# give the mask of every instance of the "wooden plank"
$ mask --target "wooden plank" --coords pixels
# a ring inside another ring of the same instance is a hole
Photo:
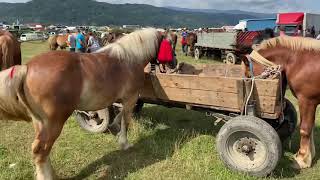
[[[183,75],[175,74],[176,75],[157,74],[155,79],[154,77],[153,82],[154,83],[158,83],[157,87],[161,86],[162,87],[167,87],[185,89],[200,90],[204,90],[218,92],[238,93],[237,86],[237,81],[239,81],[239,79],[235,79],[222,77],[203,77],[187,75]]]
[[[237,86],[238,102],[238,106],[241,113],[243,111],[245,96],[244,85],[244,81],[240,80],[238,81],[237,82]]]
[[[219,92],[200,90],[185,89],[166,87],[162,87],[162,89],[159,89],[154,92],[156,99],[159,99],[167,101],[174,101],[186,103],[199,104],[215,106],[232,108],[233,109],[239,109],[238,102],[238,98],[237,100],[238,95],[234,93],[220,92]]]
[[[204,65],[202,69],[203,69],[202,74],[204,74],[206,76],[213,76],[228,77],[232,77],[241,78],[242,76],[242,70],[240,65]]]
[[[269,80],[257,79],[255,81],[255,93],[259,95],[260,96],[267,96],[274,97],[278,96],[279,92],[279,80],[277,79],[273,80]]]
[[[276,97],[260,96],[259,95],[258,99],[254,99],[256,100],[257,110],[262,112],[269,113],[275,113],[276,109],[276,104],[277,100]]]

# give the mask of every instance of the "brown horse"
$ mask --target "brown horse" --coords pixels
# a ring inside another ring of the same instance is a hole
[[[127,139],[127,128],[130,121],[133,108],[137,101],[139,92],[143,86],[144,78],[144,68],[149,61],[156,58],[159,49],[161,38],[160,34],[154,29],[144,29],[146,30],[136,31],[101,49],[98,52],[89,54],[83,53],[72,53],[64,51],[53,51],[39,55],[31,59],[28,64],[19,66],[0,72],[0,119],[23,120],[33,122],[36,135],[32,147],[32,151],[38,180],[49,180],[54,178],[54,173],[50,161],[49,155],[52,147],[55,141],[59,136],[64,125],[69,116],[76,110],[92,111],[102,109],[110,105],[114,102],[121,102],[123,105],[123,109],[116,117],[111,127],[115,126],[120,129],[118,141],[121,149],[128,149],[130,146]]]
[[[176,46],[178,38],[177,34],[173,32],[170,32],[171,41],[172,45],[172,48],[175,53],[176,50]]]
[[[12,66],[15,65],[20,65],[21,63],[21,53],[20,42],[18,42],[16,38],[9,32],[8,31],[0,30],[0,69],[3,70],[7,69]]]
[[[264,41],[263,41],[256,51],[255,49],[256,55],[252,59],[253,73],[255,76],[260,74],[264,71],[264,67],[259,63],[253,61],[259,59],[265,59],[275,64],[273,65],[280,65],[284,84],[288,84],[294,96],[298,99],[300,114],[300,147],[294,158],[293,167],[299,169],[307,168],[311,167],[313,158],[315,157],[315,150],[313,138],[313,129],[315,125],[315,114],[317,105],[320,103],[320,85],[319,81],[320,77],[320,44],[318,40],[298,37],[279,37]],[[244,68],[248,77],[249,72],[249,60],[244,60]]]
[[[54,36],[50,36],[48,40],[50,50],[57,50],[57,49],[59,46],[61,50],[66,49],[68,45],[67,44],[68,39],[68,35],[52,35]]]
[[[107,45],[115,42],[119,39],[124,36],[124,34],[119,32],[110,32],[101,39],[101,46],[105,46]]]
[[[186,55],[188,55],[188,54],[192,56],[194,55],[194,52],[195,48],[194,48],[197,41],[197,34],[193,32],[189,32],[186,38],[186,42],[188,47],[189,47],[189,54],[187,50]]]

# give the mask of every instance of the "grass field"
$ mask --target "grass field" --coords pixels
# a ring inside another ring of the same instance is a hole
[[[80,128],[72,117],[68,121],[60,137],[53,148],[51,156],[52,163],[58,176],[63,179],[178,179],[190,179],[195,180],[206,179],[255,180],[256,178],[232,172],[225,168],[218,156],[215,146],[215,138],[220,126],[214,126],[214,119],[207,117],[202,113],[173,108],[167,108],[159,106],[147,105],[143,110],[140,118],[134,121],[129,132],[129,139],[134,144],[133,148],[127,151],[119,151],[115,138],[108,134],[91,134],[84,131]],[[32,124],[22,122],[0,121],[0,180],[19,180],[32,179],[34,175],[34,168],[31,157],[31,145],[34,135]],[[320,156],[317,155],[314,166],[310,169],[297,172],[289,167],[292,154],[298,149],[298,134],[294,134],[292,150],[287,149],[283,158],[273,174],[268,179],[320,179],[320,166],[318,160]],[[29,42],[22,44],[23,61],[27,62],[32,56],[47,51],[47,44],[42,42]],[[179,61],[195,63],[190,57],[185,57],[178,53]],[[218,63],[211,60],[201,60],[196,63]],[[296,102],[289,92],[287,96],[296,106]],[[319,123],[315,133],[316,138],[320,136]],[[319,153],[320,141],[316,140],[316,148]]]

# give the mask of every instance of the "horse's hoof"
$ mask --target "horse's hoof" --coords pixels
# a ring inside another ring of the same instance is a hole
[[[117,136],[117,133],[118,135],[121,129],[121,128],[119,124],[110,124],[112,125],[108,125],[108,128],[111,134],[114,134],[112,135]]]
[[[133,145],[128,143],[124,144],[122,144],[120,145],[120,149],[125,151],[133,147]]]

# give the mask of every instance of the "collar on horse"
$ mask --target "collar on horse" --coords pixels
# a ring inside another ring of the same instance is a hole
[[[260,64],[261,64],[266,67],[273,67],[278,66],[278,65],[270,61],[265,58],[259,53],[255,50],[253,50],[249,56],[250,56],[250,60],[251,59]]]
[[[281,72],[281,66],[274,63],[265,58],[259,53],[255,50],[254,49],[250,55],[247,55],[247,58],[249,62],[249,66],[250,72],[251,77],[254,77],[253,69],[253,65],[252,60],[264,66],[265,67],[265,71],[258,77],[265,79],[269,77],[276,78]]]

